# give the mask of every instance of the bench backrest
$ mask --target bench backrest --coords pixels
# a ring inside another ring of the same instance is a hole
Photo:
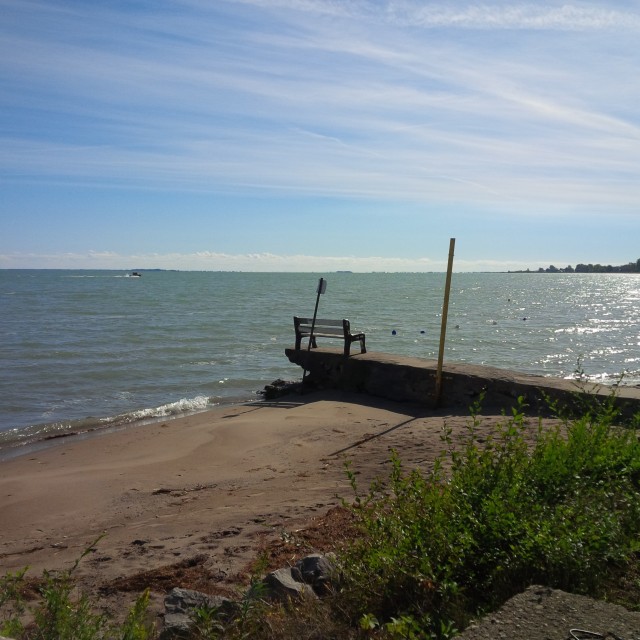
[[[350,330],[350,322],[346,319],[339,320],[329,319],[321,319],[317,318],[314,327],[314,333],[320,333],[341,336],[348,334]],[[313,321],[313,318],[300,317],[294,316],[294,324],[296,332],[302,334],[306,335],[310,334]]]

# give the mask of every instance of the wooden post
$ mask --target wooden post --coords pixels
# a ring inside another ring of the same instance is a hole
[[[442,392],[442,371],[447,323],[449,300],[453,262],[455,243],[455,238],[451,238],[450,242],[446,280],[442,316],[441,330],[439,350],[437,367],[434,406],[436,408],[440,405]]]

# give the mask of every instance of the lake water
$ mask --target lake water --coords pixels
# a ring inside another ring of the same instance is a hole
[[[204,409],[220,404],[257,399],[257,393],[276,378],[299,379],[302,371],[287,361],[283,350],[294,343],[292,315],[312,315],[320,275],[328,281],[327,292],[320,299],[319,317],[349,318],[354,329],[367,333],[367,350],[429,358],[437,358],[445,274],[353,273],[312,274],[143,271],[141,277],[110,271],[0,270],[0,446],[80,427],[104,426]],[[572,377],[578,365],[593,379],[606,384],[616,382],[623,373],[623,384],[640,384],[640,276],[633,274],[548,274],[465,273],[453,275],[450,302],[445,360],[487,365],[548,376]],[[321,344],[341,346],[324,340]]]

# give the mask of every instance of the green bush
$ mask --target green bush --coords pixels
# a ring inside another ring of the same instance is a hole
[[[522,398],[487,443],[476,439],[477,416],[474,412],[465,444],[454,450],[448,430],[443,436],[448,449],[429,472],[404,471],[400,460],[394,455],[388,487],[373,485],[366,496],[357,496],[354,509],[363,534],[343,557],[344,595],[353,623],[401,620],[412,632],[405,637],[448,638],[455,627],[463,628],[471,617],[495,606],[532,583],[540,583],[574,592],[597,595],[610,569],[625,564],[637,549],[640,529],[640,444],[635,430],[613,427],[614,412],[591,413],[546,432],[539,424],[533,443],[527,438]],[[417,623],[422,635],[417,635],[409,622]],[[356,493],[355,477],[348,469]]]

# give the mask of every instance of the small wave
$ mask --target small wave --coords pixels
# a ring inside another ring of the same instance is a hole
[[[213,399],[207,396],[196,396],[195,398],[187,399],[186,398],[154,408],[135,411],[125,415],[130,417],[135,421],[150,418],[155,418],[179,415],[180,414],[195,412],[204,410],[216,404]]]
[[[220,404],[214,397],[201,395],[193,398],[185,398],[156,407],[136,410],[114,416],[99,418],[90,416],[83,419],[65,422],[45,423],[33,425],[25,428],[16,428],[0,431],[0,451],[23,449],[27,446],[69,436],[76,436],[98,430],[116,427],[122,427],[136,423],[142,424],[164,418],[181,416],[199,412]]]
[[[98,426],[95,418],[89,417],[84,419],[65,422],[45,423],[33,425],[25,428],[16,428],[0,431],[0,459],[8,457],[7,452],[14,452],[17,456],[24,449],[31,445],[69,436],[83,434],[96,430]]]

